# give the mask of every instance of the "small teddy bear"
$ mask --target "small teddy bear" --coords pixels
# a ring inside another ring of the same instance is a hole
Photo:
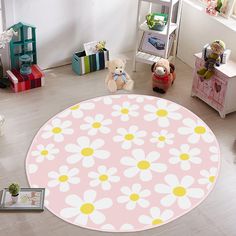
[[[119,59],[115,59],[110,61],[109,62],[108,60],[107,65],[109,72],[105,80],[105,83],[110,92],[115,92],[119,89],[124,89],[129,91],[133,89],[134,82],[130,77],[125,71],[125,68],[126,60]]]
[[[172,84],[173,84],[176,77],[175,70],[175,66],[166,59],[160,58],[157,62],[152,65],[151,70],[153,72],[152,75],[152,83],[153,91],[164,94]]]
[[[198,70],[197,73],[199,75],[205,79],[209,79],[213,76],[214,72],[215,65],[218,66],[220,66],[221,55],[224,53],[225,48],[225,44],[223,41],[219,40],[215,40],[215,41],[211,43],[210,48],[211,46],[211,52],[208,56],[204,55],[205,64],[204,67]]]

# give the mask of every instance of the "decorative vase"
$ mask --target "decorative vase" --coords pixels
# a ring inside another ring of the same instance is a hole
[[[16,203],[18,200],[18,198],[19,194],[15,196],[12,195],[11,197],[12,199],[12,203]]]

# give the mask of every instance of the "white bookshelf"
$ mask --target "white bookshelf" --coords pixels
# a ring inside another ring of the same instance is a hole
[[[181,9],[182,0],[138,0],[137,18],[136,29],[136,49],[134,59],[133,71],[137,70],[136,69],[136,62],[146,63],[148,64],[152,64],[157,61],[160,57],[165,58],[169,60],[175,58],[176,53],[179,25],[180,21]],[[143,2],[149,2],[149,11],[145,14],[151,13],[153,8],[153,4],[157,4],[161,7],[165,6],[169,10],[166,12],[168,15],[168,20],[164,30],[162,31],[157,31],[149,29],[146,22],[147,21],[141,22],[140,14]],[[154,35],[165,43],[165,47],[164,50],[160,50],[160,52],[156,52],[155,55],[150,52],[144,52],[140,50],[140,46],[142,35],[144,32],[152,33]],[[176,5],[176,17],[172,23],[173,17],[173,10]],[[174,36],[174,41],[173,39]]]

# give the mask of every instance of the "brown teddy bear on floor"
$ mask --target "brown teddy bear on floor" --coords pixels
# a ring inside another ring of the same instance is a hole
[[[108,60],[107,65],[109,72],[105,80],[105,83],[110,92],[115,92],[119,89],[124,89],[129,91],[133,89],[134,82],[133,81],[130,77],[125,71],[125,67],[126,61],[121,59],[114,59],[116,60],[109,61]]]
[[[152,75],[152,83],[153,91],[164,94],[172,84],[173,84],[176,77],[175,70],[175,66],[166,59],[160,58],[157,62],[152,65],[151,70],[153,72]]]

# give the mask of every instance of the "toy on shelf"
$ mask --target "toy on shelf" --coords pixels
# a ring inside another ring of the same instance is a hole
[[[124,89],[129,91],[133,89],[134,82],[133,81],[130,77],[125,71],[125,67],[126,61],[121,59],[115,59],[113,60],[108,62],[107,64],[109,72],[105,80],[105,83],[110,92],[115,92],[119,89]]]
[[[10,28],[17,32],[17,36],[15,35],[10,42],[10,49],[11,67],[11,71],[8,70],[7,73],[8,77],[11,82],[11,87],[14,92],[18,92],[34,88],[44,86],[44,75],[40,68],[37,65],[36,37],[36,28],[33,26],[28,24],[24,24],[20,22],[20,23],[14,25]]]
[[[168,89],[173,84],[176,77],[175,68],[175,66],[166,59],[162,58],[152,65],[151,70],[153,72],[152,75],[152,83],[153,91],[164,94]]]
[[[204,58],[205,62],[204,67],[198,70],[197,73],[197,74],[205,79],[209,79],[213,76],[214,72],[215,65],[218,66],[220,66],[221,58],[225,50],[225,44],[223,41],[219,40],[216,40],[210,44],[210,47],[211,51],[208,55],[204,55]]]

